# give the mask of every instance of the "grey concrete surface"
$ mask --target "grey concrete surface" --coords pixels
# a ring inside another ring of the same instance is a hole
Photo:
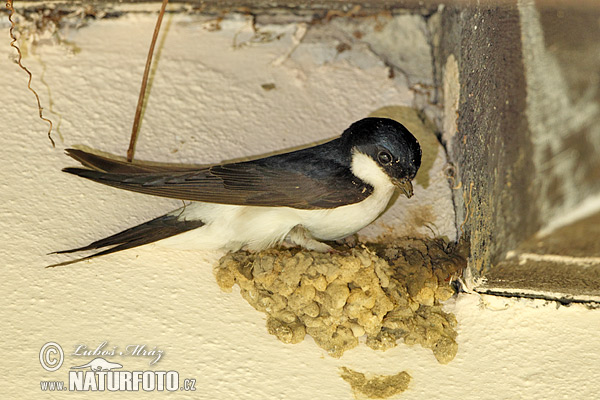
[[[546,257],[545,261],[514,258],[513,251],[527,245],[536,232],[570,212],[586,199],[600,192],[600,130],[600,118],[598,96],[600,77],[599,25],[600,7],[574,8],[564,4],[526,1],[504,2],[501,6],[447,7],[442,14],[439,45],[435,50],[438,87],[443,87],[443,67],[451,54],[457,60],[460,84],[460,99],[457,111],[456,131],[446,145],[456,165],[460,186],[456,194],[457,224],[461,224],[471,244],[470,271],[482,291],[499,289],[512,293],[530,294],[555,293],[560,295],[597,296],[600,292],[597,264],[586,268],[565,259]],[[570,231],[559,231],[551,238],[583,254],[593,255],[596,247],[591,241],[578,241],[590,233],[593,223],[575,224]],[[537,249],[542,256],[560,255],[549,245]]]
[[[457,130],[447,147],[453,156],[461,186],[456,195],[458,225],[464,222],[464,234],[470,238],[471,246],[470,266],[477,275],[502,257],[505,251],[516,247],[523,238],[533,233],[542,225],[535,211],[536,195],[531,190],[535,176],[533,172],[532,145],[524,111],[526,106],[526,92],[518,10],[514,7],[462,8],[449,7],[442,13],[440,45],[436,52],[438,78],[437,87],[441,86],[443,67],[446,59],[452,54],[458,62],[460,80],[460,102],[458,111]],[[465,214],[468,203],[469,215]]]

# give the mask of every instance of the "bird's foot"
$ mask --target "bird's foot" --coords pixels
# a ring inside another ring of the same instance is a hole
[[[327,244],[320,242],[312,237],[308,231],[301,225],[297,225],[289,232],[288,236],[290,241],[295,244],[300,246],[310,251],[335,253],[337,251]]]

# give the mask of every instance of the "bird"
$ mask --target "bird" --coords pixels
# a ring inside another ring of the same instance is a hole
[[[50,253],[62,254],[86,251],[98,251],[91,255],[47,266],[61,266],[159,241],[168,247],[235,251],[240,250],[259,251],[286,242],[313,251],[330,252],[334,249],[324,241],[339,240],[352,235],[378,218],[387,208],[396,191],[410,198],[413,194],[412,182],[421,164],[421,148],[416,138],[400,123],[391,119],[370,117],[354,122],[338,137],[314,146],[245,161],[191,167],[175,164],[151,165],[117,160],[76,149],[66,149],[66,153],[85,167],[66,167],[64,172],[117,188],[150,195],[179,199],[190,203],[159,217],[81,247]]]

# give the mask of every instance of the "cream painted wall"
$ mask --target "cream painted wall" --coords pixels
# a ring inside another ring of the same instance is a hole
[[[62,166],[73,165],[60,149],[77,144],[124,155],[145,56],[155,16],[134,13],[115,19],[95,21],[80,29],[62,33],[68,41],[58,46],[48,35],[45,44],[29,50],[25,63],[31,68],[48,117],[59,124],[63,140],[55,133],[58,146],[52,150],[45,136],[46,125],[38,119],[33,97],[25,88],[26,75],[13,64],[6,34],[2,42],[0,83],[4,115],[1,121],[0,258],[2,262],[2,354],[0,398],[100,398],[103,394],[41,393],[40,380],[66,380],[68,368],[91,359],[71,355],[79,343],[94,348],[106,340],[108,350],[134,344],[164,350],[164,357],[152,367],[144,357],[106,357],[123,364],[125,369],[177,370],[181,378],[196,378],[196,393],[177,392],[181,398],[220,399],[259,399],[352,398],[350,387],[338,376],[340,366],[387,375],[406,370],[414,377],[404,397],[414,399],[449,398],[554,398],[559,394],[568,398],[593,398],[600,389],[596,377],[600,371],[599,311],[578,306],[560,307],[539,301],[516,302],[464,294],[448,305],[459,320],[459,355],[448,365],[439,365],[429,350],[399,346],[382,354],[361,345],[338,360],[328,356],[308,338],[299,345],[284,345],[266,332],[264,317],[251,308],[237,293],[222,293],[216,285],[211,268],[221,254],[196,251],[176,251],[153,245],[62,268],[43,269],[58,258],[45,253],[87,243],[180,206],[179,202],[119,191],[60,173]],[[209,32],[199,17],[178,14],[165,18],[165,36],[135,158],[157,161],[206,163],[299,145],[339,134],[348,124],[385,105],[411,105],[415,98],[402,76],[389,81],[385,65],[365,47],[336,55],[330,42],[307,41],[296,48],[306,26],[296,24],[260,27],[282,38],[261,44],[251,44],[252,30],[248,19],[239,16],[224,20],[219,31]],[[65,350],[65,363],[58,372],[46,372],[39,363],[39,349],[48,341],[58,342]],[[419,187],[411,207],[430,201],[448,209],[448,196],[428,195]],[[394,224],[401,227],[404,205],[399,204]],[[451,236],[454,228],[439,222],[439,229]],[[276,90],[263,91],[262,83],[276,83]],[[39,81],[44,67],[46,87]]]

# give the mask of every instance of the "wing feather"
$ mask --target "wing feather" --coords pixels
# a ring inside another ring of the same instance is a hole
[[[282,206],[303,209],[330,208],[358,202],[365,199],[373,190],[369,185],[359,180],[351,173],[349,168],[339,163],[334,159],[323,159],[318,153],[301,150],[250,161],[193,168],[185,168],[174,166],[141,166],[90,154],[81,150],[68,149],[66,153],[91,169],[75,168],[65,168],[63,171],[90,179],[107,185],[140,193],[185,200],[237,205],[270,206]],[[317,154],[316,158],[312,161],[306,157]]]

